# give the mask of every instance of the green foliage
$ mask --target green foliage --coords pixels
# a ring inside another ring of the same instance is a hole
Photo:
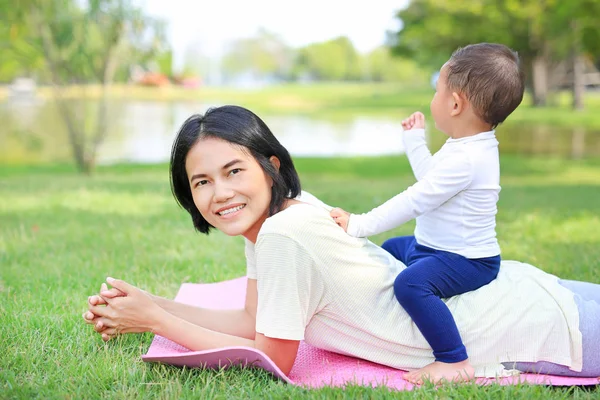
[[[156,62],[158,65],[158,72],[159,72],[169,77],[173,77],[173,53],[171,49],[162,52],[156,55]]]
[[[58,84],[103,82],[110,81],[119,67],[148,62],[156,52],[164,48],[165,37],[164,22],[146,15],[131,0],[91,0],[87,1],[65,0],[29,0],[16,2],[1,8],[2,16],[0,31],[2,39],[0,49],[9,61],[2,67],[7,79],[17,74],[35,75],[43,80]]]
[[[397,33],[392,44],[396,53],[413,57],[438,69],[457,47],[479,42],[496,42],[503,43],[519,52],[527,63],[538,54],[546,53],[559,59],[565,59],[567,51],[575,39],[583,40],[585,53],[597,54],[599,43],[598,37],[600,30],[597,17],[600,13],[600,0],[559,1],[555,0],[485,0],[462,2],[449,2],[441,0],[412,0],[406,9],[399,11],[397,16],[404,25]],[[573,24],[580,26],[576,31],[572,29]]]
[[[234,41],[222,61],[222,68],[226,78],[232,78],[244,74],[249,74],[256,78],[275,78],[279,80],[349,81],[399,82],[423,83],[427,81],[427,73],[411,60],[392,57],[387,48],[381,47],[367,54],[359,54],[348,37],[340,37],[330,40],[311,44],[297,49],[293,49],[284,44],[277,36],[263,30],[253,37]]]
[[[362,77],[361,64],[360,58],[351,41],[346,37],[339,37],[328,41],[312,44],[299,49],[294,72],[296,76],[307,76],[314,79],[329,81],[358,80]]]
[[[9,47],[14,54],[25,43],[32,43],[44,62],[44,75],[52,85],[55,99],[66,126],[73,157],[79,169],[89,174],[95,165],[96,151],[106,135],[108,122],[107,99],[108,85],[112,83],[119,66],[146,61],[161,48],[164,38],[164,23],[145,15],[133,0],[25,0],[8,9],[11,20],[11,30],[15,31],[18,39]],[[62,90],[66,84],[100,83],[101,95],[93,122],[90,126],[85,119],[85,105],[79,104],[72,106],[65,101]]]
[[[17,7],[8,1],[2,0],[0,3],[0,61],[0,82],[9,82],[20,76],[31,76],[42,77],[45,65],[43,57],[41,52],[39,40],[30,40],[31,36],[31,28],[22,22],[24,15],[24,9]]]
[[[553,77],[553,64],[562,63],[561,67],[578,71],[584,56],[593,59],[593,54],[598,54],[600,30],[597,17],[600,13],[600,0],[561,1],[557,0],[487,0],[456,2],[449,2],[441,0],[412,0],[406,9],[400,11],[397,15],[404,25],[390,41],[395,53],[417,59],[422,63],[439,69],[456,48],[479,42],[494,42],[503,43],[519,53],[528,81],[528,85],[533,93],[532,100],[535,105],[548,105],[548,92],[561,88],[565,80],[573,82],[574,108],[582,108],[583,79],[581,74],[572,72],[570,76],[562,72]]]
[[[153,336],[149,334],[124,336],[105,345],[81,319],[87,299],[107,276],[122,278],[156,294],[173,298],[182,282],[214,282],[244,275],[243,240],[216,232],[207,236],[194,233],[189,216],[175,204],[169,189],[167,165],[128,165],[101,167],[93,177],[79,176],[72,168],[61,166],[18,168],[0,167],[0,350],[0,398],[30,398],[205,399],[292,398],[325,399],[596,399],[598,390],[577,387],[453,385],[437,389],[426,386],[411,392],[391,392],[385,387],[371,388],[356,386],[310,390],[283,384],[262,371],[250,369],[217,371],[185,368],[143,363],[139,357],[147,351]],[[502,157],[503,187],[498,217],[498,232],[504,258],[526,261],[563,278],[600,282],[598,253],[600,202],[600,164],[598,160],[570,161],[541,158]],[[414,182],[406,157],[350,159],[295,159],[304,188],[331,204],[359,211],[367,210]],[[414,225],[408,224],[372,239],[379,244],[388,236],[412,233]]]
[[[391,53],[389,48],[385,47],[380,47],[365,55],[364,59],[366,74],[369,80],[377,82],[399,82],[417,84],[428,82],[431,71],[426,68],[422,68],[416,61],[402,57],[394,57]]]
[[[470,43],[483,42],[498,42],[513,45],[512,40],[508,40],[512,35],[516,38],[520,37],[520,31],[507,33],[507,27],[511,25],[509,15],[503,7],[499,7],[499,1],[487,0],[456,3],[451,3],[438,0],[413,0],[406,9],[399,11],[397,16],[401,21],[403,25],[392,42],[393,51],[397,54],[408,56],[416,59],[422,63],[438,68],[447,60],[455,49]]]
[[[256,77],[274,77],[283,78],[287,76],[290,68],[292,55],[291,50],[278,36],[263,29],[260,29],[256,36],[245,39],[238,39],[231,44],[229,49],[222,61],[222,67],[224,72],[229,78],[247,72],[251,73]]]

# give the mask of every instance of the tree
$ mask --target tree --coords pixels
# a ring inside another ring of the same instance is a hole
[[[294,68],[296,76],[309,75],[313,78],[320,80],[343,81],[358,80],[362,78],[361,64],[362,60],[350,40],[346,37],[340,37],[323,42],[312,44],[299,49]]]
[[[29,35],[29,27],[23,23],[23,10],[6,0],[0,0],[0,58],[2,61],[0,64],[0,82],[9,82],[20,76],[28,76],[28,77],[41,75],[44,65],[44,60],[37,43],[27,40]]]
[[[44,62],[45,73],[52,84],[54,98],[66,126],[74,159],[79,170],[89,174],[95,166],[97,150],[107,134],[108,112],[107,108],[109,87],[119,66],[133,61],[144,62],[151,58],[161,47],[164,41],[164,24],[160,21],[147,16],[129,0],[24,0],[14,4],[11,16],[21,31],[20,39],[38,48]],[[94,123],[88,124],[82,116],[81,109],[85,105],[68,102],[63,89],[65,85],[99,83],[100,91]]]
[[[261,28],[254,37],[235,40],[230,46],[228,51],[224,56],[222,60],[222,66],[223,70],[230,78],[243,73],[248,72],[258,78],[272,78],[287,79],[292,60],[292,51],[278,36]]]
[[[364,56],[365,72],[364,80],[379,82],[399,82],[421,84],[425,83],[429,81],[429,74],[433,71],[426,71],[413,60],[401,57],[394,57],[391,53],[389,48],[383,46],[373,50]]]
[[[441,0],[412,0],[407,8],[399,12],[397,16],[403,23],[402,29],[391,36],[391,44],[396,54],[412,56],[427,64],[440,66],[457,47],[476,42],[498,42],[506,44],[519,52],[529,78],[528,85],[532,89],[534,105],[546,105],[550,84],[550,72],[553,62],[564,60],[568,58],[576,59],[587,53],[597,51],[598,45],[597,16],[600,12],[600,0],[581,0],[569,2],[554,0],[488,0],[457,2],[448,2]],[[574,43],[579,50],[573,52]],[[570,56],[565,55],[569,48]]]
[[[570,2],[558,2],[553,20],[555,22],[550,28],[550,34],[554,39],[554,54],[556,58],[567,61],[571,77],[571,86],[573,94],[573,109],[583,109],[583,95],[586,83],[585,72],[585,63],[593,65],[594,56],[600,54],[600,28],[598,24],[598,15],[600,15],[600,0],[579,0]]]

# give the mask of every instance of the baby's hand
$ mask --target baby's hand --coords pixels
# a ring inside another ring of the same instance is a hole
[[[330,212],[330,216],[333,218],[337,225],[338,225],[344,229],[344,231],[347,231],[350,215],[351,214],[347,212],[340,208],[333,208]]]
[[[410,116],[402,121],[402,126],[404,130],[420,129],[424,129],[425,127],[425,118],[423,113],[419,112],[415,112]]]

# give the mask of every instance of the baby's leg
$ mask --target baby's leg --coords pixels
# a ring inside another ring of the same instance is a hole
[[[506,368],[512,368],[517,369],[523,372],[530,372],[564,376],[581,377],[600,377],[600,285],[586,282],[559,280],[560,284],[570,290],[575,294],[574,298],[578,308],[580,321],[579,326],[582,336],[583,366],[582,371],[577,372],[571,370],[565,366],[543,361],[532,363],[527,362],[507,363],[503,363]]]
[[[411,317],[432,348],[436,361],[420,370],[414,371],[405,375],[406,379],[414,383],[421,383],[424,378],[436,382],[444,379],[450,381],[462,381],[472,379],[474,370],[468,361],[468,357],[453,317],[446,305],[441,299],[474,290],[490,282],[497,276],[499,265],[499,258],[490,263],[481,263],[476,260],[470,260],[458,255],[441,252],[419,259],[397,276],[394,286],[394,291],[397,299]]]
[[[415,236],[403,236],[389,239],[384,242],[381,247],[393,256],[398,260],[399,260],[407,266],[410,265],[416,244]]]

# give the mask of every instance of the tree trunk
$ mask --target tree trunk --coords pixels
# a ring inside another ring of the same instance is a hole
[[[572,22],[572,28],[574,37],[572,54],[573,70],[573,77],[572,86],[573,100],[572,107],[576,110],[581,110],[584,108],[583,99],[585,90],[584,71],[584,61],[581,54],[580,35],[577,22]]]
[[[76,163],[77,169],[81,172],[88,174],[92,171],[88,163],[85,148],[84,134],[79,132],[74,120],[73,111],[62,97],[61,90],[56,84],[53,84],[54,90],[54,99],[66,125],[69,141],[74,159]]]
[[[532,63],[533,101],[534,106],[543,106],[547,104],[548,88],[548,62],[547,57],[543,54],[539,54],[534,58]]]
[[[64,98],[61,91],[57,63],[58,55],[58,51],[53,45],[51,37],[51,33],[47,25],[43,24],[42,20],[37,10],[32,8],[32,18],[37,24],[42,46],[41,46],[44,57],[49,67],[51,75],[53,92],[53,96],[67,128],[69,141],[76,164],[79,171],[85,173],[89,173],[90,169],[86,160],[85,147],[85,135],[78,131],[78,127],[76,125],[73,111]]]
[[[573,92],[573,101],[572,105],[574,109],[578,110],[582,110],[584,107],[584,95],[585,91],[584,70],[584,64],[583,57],[579,54],[573,56],[573,84],[572,88]]]

